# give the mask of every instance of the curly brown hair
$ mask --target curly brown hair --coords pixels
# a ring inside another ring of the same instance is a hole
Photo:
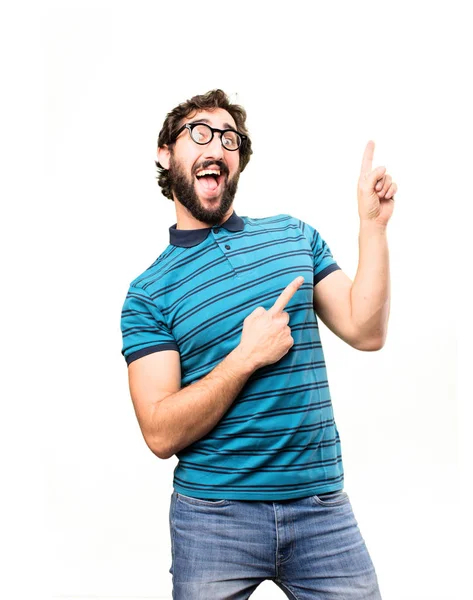
[[[158,148],[168,145],[172,153],[174,142],[174,137],[181,124],[183,119],[190,116],[192,112],[206,109],[211,110],[217,108],[222,108],[229,112],[235,121],[237,130],[248,136],[248,132],[245,123],[247,115],[245,110],[241,105],[231,103],[227,95],[220,89],[215,89],[201,95],[197,95],[186,101],[180,104],[168,113],[158,137]],[[163,195],[172,200],[171,179],[168,170],[163,168],[158,161],[155,162],[158,172],[157,179]],[[250,138],[248,137],[243,142],[239,150],[240,154],[239,167],[241,173],[248,163],[253,152]]]

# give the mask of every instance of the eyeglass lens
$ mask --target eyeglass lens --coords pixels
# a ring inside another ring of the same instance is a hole
[[[204,124],[198,124],[193,127],[191,134],[194,141],[199,144],[205,144],[209,143],[212,137],[212,132],[211,128]],[[241,140],[240,136],[235,132],[231,131],[227,131],[221,135],[221,142],[224,147],[231,150],[236,149],[239,147]]]

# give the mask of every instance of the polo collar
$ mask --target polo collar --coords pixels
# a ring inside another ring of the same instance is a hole
[[[237,215],[235,211],[233,211],[232,215],[222,224],[211,227],[196,229],[185,230],[177,229],[177,223],[173,225],[169,228],[170,238],[170,244],[182,247],[191,247],[199,244],[206,239],[211,229],[216,228],[225,227],[228,231],[235,232],[244,230],[244,222],[242,218]]]

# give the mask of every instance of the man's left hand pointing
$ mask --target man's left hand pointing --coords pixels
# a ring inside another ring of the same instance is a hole
[[[393,213],[394,203],[394,195],[397,190],[397,184],[392,181],[392,177],[386,173],[386,167],[378,167],[373,170],[372,165],[375,145],[374,141],[370,140],[365,149],[362,162],[360,177],[358,183],[358,210],[361,221],[374,222],[379,225],[386,226]]]

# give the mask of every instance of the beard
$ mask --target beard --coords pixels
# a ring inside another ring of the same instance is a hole
[[[222,184],[223,190],[219,200],[210,200],[215,204],[215,208],[209,209],[205,208],[196,191],[195,186],[195,177],[189,179],[181,165],[175,159],[171,153],[168,175],[170,179],[171,188],[177,199],[191,214],[194,218],[211,226],[220,224],[228,211],[233,202],[237,189],[240,172],[239,171],[230,179],[225,179]],[[213,165],[219,165],[222,172],[228,175],[228,169],[225,164],[218,161],[207,161]]]

